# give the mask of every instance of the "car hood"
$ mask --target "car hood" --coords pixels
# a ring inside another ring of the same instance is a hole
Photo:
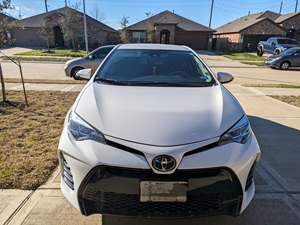
[[[152,87],[120,86],[94,83],[85,89],[81,96],[75,109],[76,113],[89,123],[106,135],[134,142],[159,146],[168,146],[181,145],[201,141],[220,136],[243,116],[244,113],[237,101],[222,85],[218,85],[211,87],[188,88],[182,87]]]
[[[70,65],[75,63],[76,64],[84,61],[86,59],[84,58],[76,58],[72,59],[66,62],[67,65]]]

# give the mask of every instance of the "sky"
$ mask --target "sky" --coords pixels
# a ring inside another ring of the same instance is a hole
[[[86,13],[92,16],[95,15],[96,8],[103,22],[116,29],[120,29],[120,21],[123,16],[129,17],[129,24],[132,24],[138,21],[146,18],[146,12],[151,12],[152,14],[156,14],[162,11],[167,10],[173,11],[177,14],[193,20],[204,25],[208,26],[209,22],[210,9],[212,0],[86,0]],[[271,10],[275,12],[279,12],[280,6],[282,0],[215,0],[212,22],[212,28],[216,28],[224,24],[242,16],[247,15],[249,11],[253,13],[267,10]],[[18,18],[21,11],[22,18],[24,18],[45,12],[45,5],[44,0],[12,0],[12,4],[14,5],[14,9],[7,11],[8,14]],[[289,13],[295,11],[296,0],[283,0],[283,8],[282,13]],[[65,6],[65,0],[47,0],[48,9],[51,10]],[[73,6],[77,3],[81,11],[83,7],[82,0],[67,0],[68,4]],[[299,1],[298,11],[300,11],[300,3]]]

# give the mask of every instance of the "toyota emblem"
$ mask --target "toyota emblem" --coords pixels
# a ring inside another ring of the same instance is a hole
[[[158,155],[160,156],[156,156],[152,161],[152,167],[158,171],[163,172],[168,172],[173,170],[176,166],[176,161],[173,157],[166,155]]]

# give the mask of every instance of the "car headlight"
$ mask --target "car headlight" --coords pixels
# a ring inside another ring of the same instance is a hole
[[[69,116],[68,126],[68,130],[70,134],[74,137],[76,141],[91,140],[102,143],[105,143],[105,138],[103,134],[99,131],[94,128],[81,118],[75,112],[71,112]]]
[[[251,130],[249,121],[246,115],[244,115],[237,123],[224,134],[221,137],[219,141],[219,145],[222,145],[227,144],[233,142],[244,144],[247,142],[251,135]]]

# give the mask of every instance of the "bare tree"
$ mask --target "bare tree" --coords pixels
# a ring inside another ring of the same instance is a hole
[[[99,5],[94,5],[96,6],[92,8],[94,9],[90,12],[93,17],[97,20],[101,22],[105,20],[105,14],[100,10]]]
[[[46,41],[47,45],[47,51],[50,52],[50,45],[51,37],[53,34],[53,32],[51,24],[51,18],[48,17],[44,19],[43,24],[39,31],[40,34],[42,38]]]
[[[124,43],[128,43],[129,41],[128,35],[126,29],[129,23],[129,17],[127,16],[123,16],[121,19],[120,23],[121,27],[121,41]]]
[[[154,22],[149,19],[149,18],[154,15],[153,14],[153,13],[149,11],[150,12],[145,12],[146,17],[150,20],[148,20],[146,34],[147,43],[148,42],[152,43],[155,42],[155,26]]]
[[[78,40],[79,36],[78,34],[82,34],[83,26],[83,19],[81,15],[74,10],[70,9],[65,11],[64,16],[62,19],[62,23],[61,26],[63,30],[65,40],[67,40],[71,41],[72,47],[73,49],[77,49],[79,42]]]
[[[12,27],[11,20],[7,17],[1,16],[0,19],[0,48],[3,47],[8,44],[12,41],[10,33],[10,31]],[[0,13],[5,13],[3,12],[7,9],[12,9],[11,0],[0,0]]]

